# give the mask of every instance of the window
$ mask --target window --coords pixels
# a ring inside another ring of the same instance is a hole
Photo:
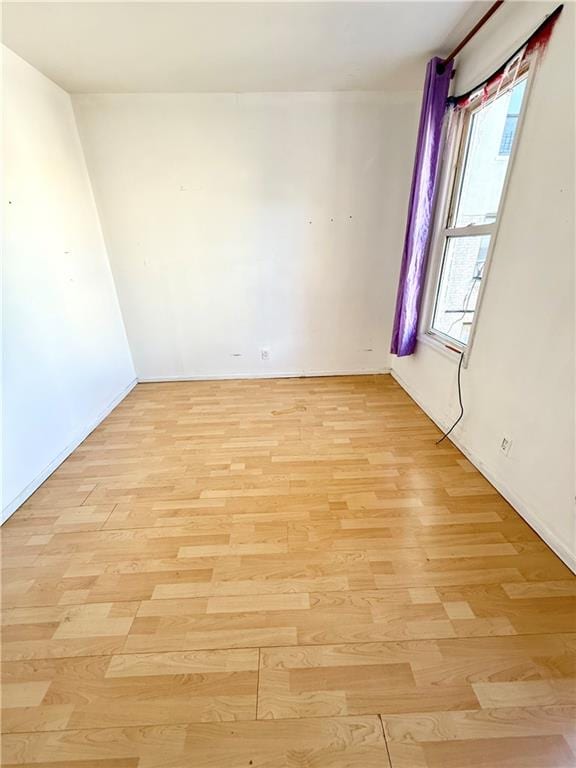
[[[518,126],[519,116],[525,93],[527,80],[525,75],[500,89],[480,105],[476,102],[456,113],[458,141],[449,158],[455,167],[446,196],[447,200],[439,233],[436,252],[440,262],[434,290],[428,333],[455,344],[458,348],[465,349],[470,340],[489,251],[495,233],[510,156]]]

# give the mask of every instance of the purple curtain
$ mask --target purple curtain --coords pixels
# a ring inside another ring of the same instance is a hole
[[[391,352],[399,356],[405,356],[413,353],[416,343],[419,315],[432,223],[433,208],[437,182],[443,119],[447,108],[447,100],[453,64],[442,65],[442,60],[436,56],[427,64],[416,152],[398,291],[391,347]]]

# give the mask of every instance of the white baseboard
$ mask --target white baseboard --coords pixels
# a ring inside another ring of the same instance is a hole
[[[26,487],[11,501],[2,509],[0,524],[4,523],[38,488],[58,467],[100,424],[129,393],[139,381],[135,377],[106,407],[94,420],[78,433],[72,441]]]
[[[139,383],[154,383],[188,381],[213,381],[226,380],[292,378],[299,378],[341,376],[370,375],[377,375],[390,374],[392,370],[388,367],[378,368],[379,369],[332,370],[328,371],[324,370],[314,371],[275,371],[268,373],[256,372],[212,374],[193,376],[142,377],[138,379]]]
[[[576,553],[571,552],[564,543],[542,521],[528,503],[513,490],[509,488],[505,480],[498,476],[459,439],[457,432],[452,432],[449,438],[455,445],[510,504],[539,536],[576,575]],[[437,426],[444,432],[451,426],[442,419],[438,419],[423,402],[422,398],[392,369],[391,375],[405,391]]]

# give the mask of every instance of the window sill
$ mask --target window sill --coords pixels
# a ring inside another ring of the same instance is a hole
[[[420,333],[418,336],[418,342],[433,349],[453,362],[457,364],[460,358],[460,353],[447,346],[447,343],[431,334],[425,333]],[[466,355],[466,348],[461,352]]]

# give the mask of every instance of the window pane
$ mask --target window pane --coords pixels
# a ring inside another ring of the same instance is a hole
[[[454,226],[462,226],[495,222],[500,201],[510,153],[517,127],[520,109],[526,86],[525,79],[473,114],[470,125],[466,156]]]
[[[490,235],[447,238],[433,319],[432,328],[464,344],[468,341],[486,258],[490,241]]]
[[[504,129],[501,140],[499,154],[502,155],[510,155],[514,136],[515,135],[518,116],[514,115],[507,115]]]

